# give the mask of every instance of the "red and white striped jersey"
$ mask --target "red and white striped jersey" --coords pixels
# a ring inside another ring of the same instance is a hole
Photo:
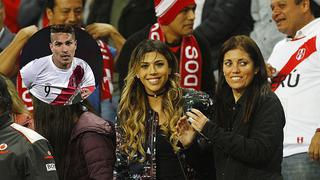
[[[86,88],[93,92],[95,84],[95,80],[94,75],[91,68],[84,60],[74,57],[71,67],[68,69],[61,69],[55,66],[52,60],[52,54],[38,59],[33,60],[23,67],[20,71],[22,79],[27,88],[29,89],[30,93],[42,101],[54,105],[63,105],[72,104],[81,101],[81,95],[80,93],[82,89]]]
[[[287,38],[277,43],[268,61],[279,72],[276,78],[279,80],[272,82],[276,94],[279,97],[284,108],[286,119],[286,125],[284,129],[284,157],[294,154],[308,151],[308,148],[316,129],[320,127],[320,113],[319,109],[320,103],[320,32],[320,18],[314,20],[298,31],[294,39]],[[287,71],[287,73],[283,73],[281,72]]]

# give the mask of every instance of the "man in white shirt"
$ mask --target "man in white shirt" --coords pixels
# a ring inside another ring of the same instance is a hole
[[[320,70],[320,18],[315,19],[316,12],[314,11],[315,3],[311,0],[271,0],[272,17],[276,24],[279,31],[287,35],[287,38],[277,43],[268,61],[276,70],[275,76],[272,80],[272,88],[281,100],[286,116],[286,125],[284,129],[284,145],[282,171],[284,179],[320,179],[320,166],[319,162],[320,158],[320,113],[319,109],[320,101]]]
[[[89,65],[84,60],[74,57],[77,45],[74,30],[71,25],[54,25],[50,27],[51,33],[50,37],[51,39],[50,48],[52,52],[52,55],[33,60],[21,69],[21,76],[24,83],[30,91],[30,93],[42,101],[54,105],[66,105],[75,103],[75,101],[80,101],[88,97],[92,93],[95,88],[95,81],[93,73]]]

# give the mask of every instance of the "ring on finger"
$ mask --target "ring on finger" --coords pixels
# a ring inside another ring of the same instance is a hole
[[[191,123],[195,121],[192,117],[188,117],[187,121]]]

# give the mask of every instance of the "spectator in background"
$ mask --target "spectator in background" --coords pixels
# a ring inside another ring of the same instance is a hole
[[[269,0],[252,0],[251,3],[251,14],[253,18],[254,22],[254,26],[253,30],[250,34],[250,37],[256,42],[259,47],[261,51],[265,61],[267,61],[273,49],[275,44],[279,41],[284,38],[284,34],[280,33],[277,29],[276,26],[272,20],[272,13]]]
[[[2,0],[4,4],[6,14],[5,23],[9,28],[12,32],[16,33],[21,29],[28,26],[33,25],[38,25],[40,19],[45,7],[46,0]]]
[[[219,79],[217,87],[217,99],[216,104],[217,110],[213,119],[203,114],[201,110],[193,109],[185,114],[192,119],[191,125],[187,122],[183,123],[179,122],[180,127],[187,126],[192,126],[196,132],[201,133],[206,139],[211,141],[213,145],[213,151],[217,177],[218,180],[282,180],[281,171],[281,163],[283,144],[283,128],[285,124],[285,115],[279,99],[271,90],[267,78],[266,66],[262,55],[258,47],[253,40],[248,37],[243,35],[232,37],[223,44],[218,64],[219,66]],[[188,134],[184,131],[178,131],[182,134]],[[190,133],[193,131],[186,131]]]
[[[16,76],[19,69],[18,60],[19,55],[21,50],[25,44],[32,35],[38,31],[37,27],[33,25],[21,29],[17,34],[16,34],[14,38],[11,42],[0,54],[0,73],[1,73],[9,77],[14,77]]]
[[[5,15],[5,11],[2,0],[0,0],[0,52],[2,52],[8,45],[12,40],[14,38],[14,34],[5,26],[4,21]]]
[[[86,25],[94,23],[108,23],[108,25],[111,21],[112,7],[114,3],[114,1],[112,0],[88,0],[90,1],[86,1],[86,5],[88,8],[88,10],[89,11],[84,13],[88,13],[87,18],[85,22]],[[120,4],[125,4],[127,0],[119,0]],[[121,12],[121,9],[119,9],[120,7],[116,10]]]
[[[47,140],[37,133],[29,129],[14,123],[13,123],[10,115],[12,112],[12,105],[13,103],[5,81],[1,76],[0,78],[0,151],[0,165],[1,179],[20,180],[58,180],[57,171],[56,172],[55,162],[51,153],[51,148]]]
[[[1,73],[11,78],[12,77],[16,76],[19,68],[18,67],[17,59],[22,48],[29,38],[36,32],[37,32],[37,27],[32,25],[24,28],[19,31],[16,35],[12,33],[11,32],[4,24],[5,8],[4,10],[3,2],[6,0],[0,0],[0,53],[0,73]]]
[[[128,38],[135,33],[144,28],[148,25],[153,24],[155,23],[157,18],[156,17],[154,9],[154,0],[129,0],[126,5],[123,9],[120,15],[118,23],[118,27],[119,31],[126,39]]]
[[[320,55],[320,19],[316,18],[319,14],[320,8],[311,0],[271,0],[272,17],[279,31],[285,34],[287,37],[276,44],[270,57],[268,63],[275,68],[275,76],[272,80],[272,89],[280,99],[284,108],[286,117],[286,125],[284,133],[284,145],[282,171],[284,179],[320,179],[320,128],[319,130],[320,115],[319,106],[320,98],[319,94],[320,90],[320,70],[319,72],[320,63],[319,59]]]
[[[127,38],[136,32],[142,29],[147,25],[155,23],[156,19],[154,9],[154,5],[153,0],[97,0],[93,0],[90,10],[89,16],[86,24],[97,23],[106,23],[111,24],[117,28],[123,37]]]
[[[249,35],[252,30],[253,26],[253,21],[251,16],[250,9],[251,0],[206,0],[203,7],[202,14],[202,19],[200,24],[195,30],[196,33],[202,36],[207,39],[210,44],[210,48],[212,59],[210,59],[214,70],[218,70],[218,62],[219,50],[222,44],[233,35]]]
[[[12,81],[5,76],[1,74],[0,73],[0,77],[4,79],[6,83],[8,88],[8,93],[9,91],[12,101],[12,113],[11,115],[14,122],[21,125],[31,129],[34,129],[34,123],[33,118],[31,114],[28,110],[19,96],[14,84],[13,85]]]
[[[32,25],[38,25],[39,28],[43,27],[42,17],[43,13],[45,13],[45,7],[47,0],[20,0],[20,5],[19,5],[17,21],[20,29],[21,28],[26,27]]]
[[[166,43],[174,53],[179,61],[180,72],[181,76],[181,87],[192,88],[197,90],[201,90],[213,96],[214,91],[214,79],[210,53],[206,39],[202,38],[199,34],[193,33],[193,29],[195,4],[194,0],[179,0],[175,1],[165,0],[155,0],[155,9],[158,23],[146,27],[130,37],[126,42],[120,54],[116,64],[116,68],[119,75],[120,90],[124,85],[124,79],[128,72],[128,65],[131,54],[134,48],[143,40],[148,39],[160,40]]]

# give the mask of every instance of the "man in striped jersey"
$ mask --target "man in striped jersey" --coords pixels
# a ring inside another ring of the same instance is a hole
[[[74,30],[71,25],[54,25],[50,27],[51,33],[50,37],[51,39],[50,48],[52,52],[52,55],[33,60],[23,67],[20,71],[23,82],[30,91],[31,94],[42,101],[54,105],[69,105],[81,101],[89,96],[95,90],[95,79],[92,71],[89,65],[84,60],[74,57],[77,45]]]

